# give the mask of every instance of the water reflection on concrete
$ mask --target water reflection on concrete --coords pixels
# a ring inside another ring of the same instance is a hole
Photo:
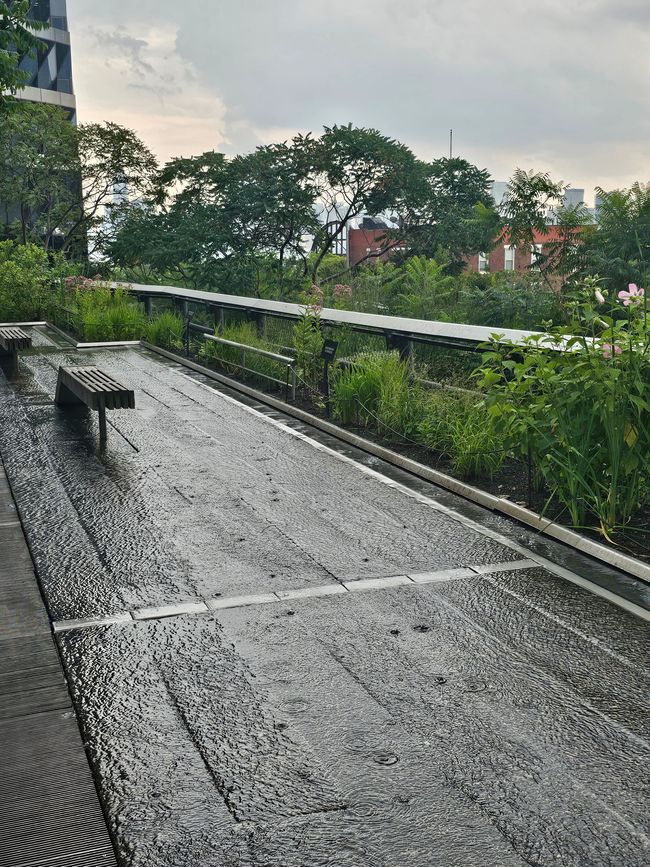
[[[223,611],[72,631],[58,638],[112,831],[126,864],[141,867],[234,865],[508,867],[519,864],[632,867],[648,864],[648,631],[642,622],[540,568],[444,582]],[[80,356],[54,345],[29,358],[15,387],[0,380],[0,445],[54,620],[87,617],[222,594],[257,593],[349,580],[518,560],[521,554],[285,433],[139,351],[101,352],[83,356],[136,390],[137,411],[111,414],[108,451],[98,455],[96,420],[90,413],[61,414],[52,406],[57,365],[78,362]]]

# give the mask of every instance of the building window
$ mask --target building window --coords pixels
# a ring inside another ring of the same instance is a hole
[[[515,257],[516,247],[513,245],[506,245],[504,248],[504,270],[509,271],[515,271]]]
[[[478,255],[478,269],[479,273],[484,273],[488,271],[488,259],[485,253],[480,252]]]
[[[543,245],[539,244],[534,244],[531,248],[531,270],[540,271],[540,264],[542,256],[542,251]]]

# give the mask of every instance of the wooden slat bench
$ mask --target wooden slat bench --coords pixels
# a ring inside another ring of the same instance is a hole
[[[99,413],[100,447],[104,449],[107,439],[106,410],[135,409],[135,398],[134,391],[123,386],[97,367],[66,367],[60,366],[55,401],[58,406],[84,404]]]
[[[9,359],[9,369],[10,375],[15,376],[18,372],[18,352],[32,347],[32,338],[20,328],[16,327],[2,327],[0,330],[0,356],[4,359]]]

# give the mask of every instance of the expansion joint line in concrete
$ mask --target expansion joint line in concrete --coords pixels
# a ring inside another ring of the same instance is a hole
[[[441,570],[423,573],[414,573],[374,578],[358,579],[322,585],[264,593],[208,598],[204,598],[173,605],[144,608],[121,612],[103,617],[99,616],[76,620],[57,621],[53,623],[54,632],[59,633],[94,627],[166,619],[182,616],[213,613],[228,609],[320,598],[337,595],[339,596],[404,587],[414,587],[500,573],[518,571],[539,567],[538,563],[533,560],[513,561]]]

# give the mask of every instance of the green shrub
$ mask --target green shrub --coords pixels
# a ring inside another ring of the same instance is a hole
[[[160,314],[155,316],[146,323],[144,333],[144,337],[146,341],[152,344],[168,350],[177,350],[182,349],[184,332],[185,326],[182,317],[177,314],[170,311],[165,311]]]
[[[538,272],[496,272],[488,275],[465,275],[455,314],[455,321],[484,326],[533,330],[541,329],[545,322],[561,322],[563,318],[557,293],[548,284]]]
[[[322,306],[322,292],[315,284],[308,295],[304,297],[304,308],[299,321],[293,328],[293,345],[295,353],[297,374],[306,394],[317,395],[323,368],[323,362],[321,358],[321,352],[323,344],[323,337],[320,313]]]
[[[465,396],[441,391],[429,395],[424,417],[418,426],[417,437],[422,444],[447,456],[458,473],[466,477],[493,477],[503,464],[507,450],[503,439],[490,423],[488,413],[481,400],[470,395]]]
[[[530,451],[536,465],[552,491],[565,506],[575,527],[595,523],[607,539],[618,529],[629,525],[650,490],[650,404],[647,397],[650,386],[650,328],[647,297],[638,293],[626,308],[616,301],[608,304],[592,280],[581,286],[572,308],[573,320],[568,327],[572,335],[564,352],[554,351],[565,337],[559,328],[528,341],[523,350],[504,341],[492,344],[484,356],[481,375],[494,425],[522,456]]]
[[[350,364],[336,367],[332,380],[331,391],[331,400],[334,414],[344,424],[350,424],[355,421],[369,427],[376,427],[381,404],[384,375],[387,373],[389,380],[391,375],[387,368],[393,358],[399,359],[396,354],[386,352],[361,355],[354,358]]]
[[[476,397],[442,391],[430,391],[417,382],[412,366],[396,353],[382,352],[356,356],[349,365],[338,367],[334,375],[331,395],[334,414],[345,426],[356,422],[368,428],[376,430],[388,439],[407,440],[448,456],[454,468],[463,476],[492,476],[502,465],[506,454],[503,440],[490,424],[486,409]]]
[[[90,342],[104,342],[124,340],[139,340],[145,332],[147,322],[142,305],[131,298],[125,288],[119,286],[113,290],[107,284],[95,283],[83,289],[76,289],[72,303],[73,322],[78,333],[82,340]]]
[[[47,254],[43,249],[34,245],[20,245],[11,241],[0,242],[0,321],[31,321],[40,320],[46,314],[52,295],[51,285],[53,276]]]

